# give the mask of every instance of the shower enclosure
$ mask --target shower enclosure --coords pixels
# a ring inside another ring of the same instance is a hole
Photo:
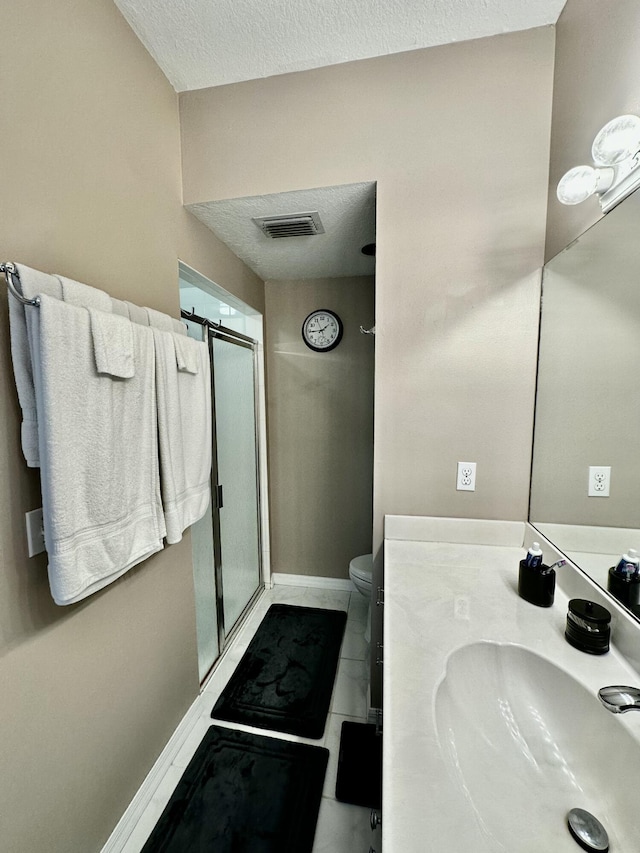
[[[210,282],[205,293],[194,293],[194,287],[202,287],[201,279],[191,271],[186,274],[181,265],[180,283],[182,312],[191,336],[208,343],[212,378],[212,484],[210,505],[204,517],[191,527],[192,537],[198,654],[200,681],[204,681],[256,596],[263,589],[260,468],[259,365],[259,343],[244,331],[261,331],[261,318],[250,315],[243,324],[241,311],[232,309],[217,296],[210,296],[210,290],[217,287]],[[243,332],[227,327],[218,319],[221,315],[231,324],[242,327]],[[195,300],[198,312],[191,306]]]
[[[209,329],[209,340],[212,357],[214,426],[213,504],[214,551],[217,583],[222,606],[218,613],[218,635],[222,644],[259,588],[261,576],[257,438],[256,385],[255,367],[256,342],[223,327]]]

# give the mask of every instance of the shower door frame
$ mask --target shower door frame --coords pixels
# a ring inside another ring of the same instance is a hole
[[[238,632],[256,600],[262,592],[264,585],[262,551],[262,520],[260,468],[259,415],[258,406],[259,394],[257,360],[259,342],[240,333],[218,324],[206,320],[205,324],[211,369],[212,444],[211,500],[212,506],[214,565],[219,656],[212,668],[214,668],[225,648]],[[256,588],[232,626],[225,631],[222,543],[220,511],[224,502],[223,485],[219,481],[218,447],[216,426],[215,365],[212,341],[216,338],[252,351],[254,418],[254,441],[256,465],[256,518],[257,528],[258,580]]]

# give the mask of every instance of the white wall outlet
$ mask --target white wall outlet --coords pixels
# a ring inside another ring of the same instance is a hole
[[[28,512],[25,514],[28,548],[28,556],[32,557],[46,550],[45,546],[43,520],[43,510],[41,508]]]
[[[588,489],[588,496],[607,497],[610,495],[611,466],[589,466]]]
[[[462,490],[475,491],[476,473],[476,462],[457,462],[457,479],[456,490]]]

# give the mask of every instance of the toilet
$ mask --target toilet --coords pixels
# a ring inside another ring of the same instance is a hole
[[[349,567],[349,576],[358,591],[366,600],[368,604],[367,619],[367,625],[364,637],[368,644],[370,641],[370,618],[371,614],[370,609],[372,582],[372,565],[373,561],[372,554],[365,554],[356,557],[351,560]]]

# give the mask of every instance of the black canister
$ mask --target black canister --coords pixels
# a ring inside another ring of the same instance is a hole
[[[608,575],[607,589],[616,599],[629,608],[633,608],[640,604],[640,575],[634,574],[624,574],[617,571],[616,567],[610,567]]]
[[[606,608],[594,602],[581,599],[571,599],[569,603],[566,625],[565,636],[568,642],[577,649],[587,653],[597,655],[604,654],[609,651],[611,613]]]
[[[520,561],[519,565],[518,588],[518,595],[528,602],[541,607],[550,607],[554,601],[556,574],[554,569],[543,564],[532,568],[525,559]]]

